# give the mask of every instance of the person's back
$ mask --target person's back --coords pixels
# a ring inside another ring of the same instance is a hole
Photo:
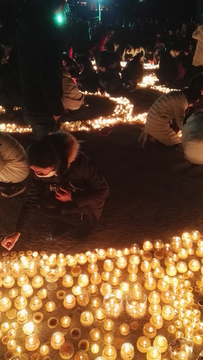
[[[185,158],[193,164],[196,164],[203,165],[203,109],[201,108],[200,108],[191,115],[187,120],[182,130],[182,142]]]

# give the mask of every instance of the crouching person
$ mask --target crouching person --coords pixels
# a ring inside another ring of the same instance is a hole
[[[76,139],[68,133],[59,132],[54,134],[47,136],[31,145],[27,151],[27,156],[30,168],[34,171],[34,178],[27,194],[17,222],[16,232],[10,236],[6,237],[1,244],[8,250],[12,248],[19,237],[25,225],[28,225],[31,221],[35,212],[40,209],[46,216],[62,220],[67,226],[71,225],[74,227],[76,236],[81,237],[87,236],[94,224],[100,219],[104,206],[105,200],[109,194],[109,189],[105,179],[87,156],[83,153],[79,151],[79,145]]]
[[[146,141],[149,144],[157,141],[167,146],[179,145],[182,141],[178,134],[179,131],[182,130],[184,117],[191,107],[198,103],[201,97],[201,91],[196,88],[190,88],[179,91],[172,91],[159,97],[151,107],[147,116],[146,123],[143,131],[139,139],[142,147],[145,148]]]
[[[7,133],[0,132],[0,180],[1,196],[11,198],[20,194],[24,192],[26,189],[25,185],[22,183],[27,177],[29,173],[29,168],[26,161],[26,154],[24,149],[18,141]]]
[[[84,96],[80,91],[77,86],[76,81],[74,82],[73,78],[72,78],[68,68],[69,67],[63,66],[63,78],[62,82],[63,88],[63,96],[62,101],[65,111],[69,110],[72,111],[77,110],[80,108],[84,101]]]

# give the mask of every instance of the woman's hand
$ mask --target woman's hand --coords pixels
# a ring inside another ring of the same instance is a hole
[[[1,243],[2,246],[8,250],[11,250],[15,244],[18,240],[21,234],[22,233],[16,232],[4,238],[2,242]]]
[[[60,201],[63,202],[67,202],[72,201],[72,199],[71,192],[67,190],[60,188],[58,188],[60,189],[55,192],[55,198]]]

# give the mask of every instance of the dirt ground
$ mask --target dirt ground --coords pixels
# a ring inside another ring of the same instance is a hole
[[[189,178],[186,173],[178,174],[172,174],[170,170],[171,166],[181,161],[182,153],[176,150],[162,147],[150,151],[145,151],[139,146],[138,139],[141,129],[141,125],[120,125],[115,127],[111,133],[105,137],[100,136],[100,132],[78,133],[73,134],[82,141],[81,148],[98,166],[106,178],[110,188],[110,195],[106,202],[105,208],[101,219],[97,226],[88,238],[84,240],[71,239],[67,234],[51,240],[49,234],[53,228],[53,221],[37,217],[30,231],[21,238],[16,245],[15,250],[22,250],[26,249],[56,252],[77,253],[100,247],[105,248],[110,245],[120,249],[133,243],[140,243],[147,238],[155,239],[159,238],[166,242],[170,241],[171,237],[175,235],[180,235],[183,231],[196,229],[203,232],[203,177]],[[12,199],[7,199],[0,197],[0,239],[14,231],[16,221],[23,199],[23,195]],[[148,89],[139,89],[129,95],[130,100],[135,106],[134,110],[135,114],[145,112],[161,93]],[[72,114],[72,120],[88,118],[90,116],[107,115],[111,113],[113,105],[107,100],[93,98],[88,100],[90,105],[85,112]],[[14,135],[26,148],[34,139],[31,134]]]

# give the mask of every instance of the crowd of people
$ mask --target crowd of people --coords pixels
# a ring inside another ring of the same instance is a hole
[[[21,107],[24,121],[32,127],[35,142],[25,151],[21,145],[8,134],[0,133],[0,179],[1,195],[10,198],[25,191],[24,181],[31,171],[32,180],[26,195],[16,226],[16,232],[3,240],[1,245],[10,251],[26,227],[30,224],[35,213],[39,211],[44,215],[61,221],[60,230],[72,226],[77,237],[87,236],[92,228],[101,217],[105,201],[109,194],[109,190],[106,180],[89,158],[79,150],[79,144],[74,136],[60,131],[60,116],[74,111],[84,106],[84,90],[95,92],[99,90],[115,95],[127,91],[134,91],[143,76],[145,62],[159,65],[157,72],[160,83],[179,87],[180,91],[173,91],[160,97],[150,108],[145,125],[139,140],[142,147],[146,149],[159,143],[168,146],[176,146],[182,143],[186,161],[179,167],[184,169],[194,164],[203,165],[203,154],[201,150],[203,146],[203,110],[196,107],[200,101],[203,90],[203,26],[197,23],[184,24],[178,29],[167,22],[162,29],[157,22],[149,21],[144,24],[139,21],[122,26],[115,22],[114,26],[105,26],[100,22],[90,27],[87,17],[73,25],[72,31],[68,35],[56,18],[65,10],[66,0],[36,0],[24,1],[10,0],[10,5],[15,5],[15,11],[11,18],[0,14],[0,105],[4,107],[6,116],[15,117],[14,106]],[[177,133],[181,130],[183,135],[182,139]],[[124,61],[126,66],[121,66]]]

